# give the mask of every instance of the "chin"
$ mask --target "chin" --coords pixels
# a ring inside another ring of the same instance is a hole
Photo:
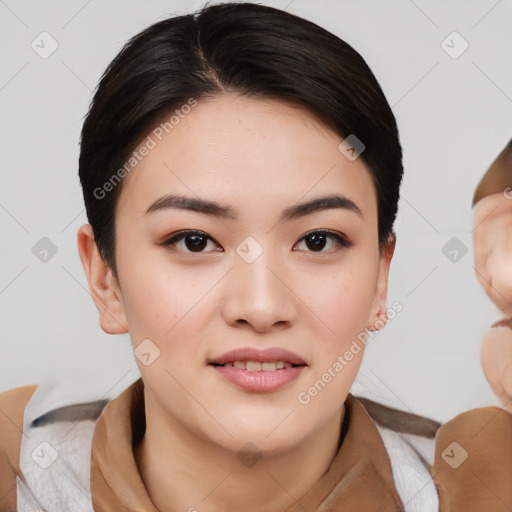
[[[243,452],[255,452],[261,455],[270,456],[278,456],[286,454],[301,446],[306,436],[296,430],[293,424],[279,427],[279,421],[274,422],[271,427],[267,422],[261,423],[254,421],[249,424],[241,423],[236,421],[223,423],[227,430],[234,435],[228,439],[224,434],[220,439],[216,435],[211,441],[235,453],[238,457],[243,455]]]
[[[232,449],[236,454],[237,458],[243,461],[246,456],[251,456],[255,458],[262,457],[277,457],[285,455],[300,447],[302,439],[291,436],[287,431],[284,437],[276,436],[276,439],[271,439],[272,435],[266,438],[260,434],[260,436],[237,437],[235,445]]]

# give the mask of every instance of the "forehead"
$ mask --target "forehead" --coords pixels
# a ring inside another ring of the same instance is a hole
[[[335,189],[363,203],[362,208],[376,210],[376,199],[370,174],[360,158],[351,161],[337,148],[343,138],[320,121],[306,109],[274,99],[254,99],[241,96],[225,95],[195,102],[195,106],[172,112],[149,133],[138,149],[145,145],[149,148],[133,170],[126,175],[118,205],[119,213],[128,208],[132,211],[143,212],[153,200],[165,193],[182,193],[192,196],[215,198],[224,202],[247,204],[295,202],[305,196],[331,192]]]

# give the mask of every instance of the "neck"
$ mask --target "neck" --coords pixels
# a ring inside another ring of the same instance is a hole
[[[197,512],[219,512],[242,509],[246,512],[283,512],[297,503],[320,479],[327,471],[338,451],[342,421],[345,413],[345,406],[326,424],[293,449],[281,455],[269,456],[264,454],[256,463],[242,464],[236,453],[188,431],[184,426],[154,410],[154,403],[146,398],[146,431],[142,440],[134,449],[135,459],[150,498],[160,512]]]

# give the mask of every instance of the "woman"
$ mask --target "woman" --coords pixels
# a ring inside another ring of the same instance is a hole
[[[23,409],[43,398],[32,385],[3,393],[5,454],[1,463],[4,510],[186,511],[415,510],[444,510],[467,499],[476,487],[460,492],[461,486],[474,471],[491,474],[477,453],[497,451],[487,440],[505,436],[512,423],[507,412],[491,408],[466,413],[444,425],[352,396],[349,392],[360,365],[369,333],[382,327],[400,308],[386,302],[389,269],[395,245],[394,224],[402,175],[401,149],[395,119],[377,81],[361,56],[343,41],[318,26],[283,11],[254,4],[232,3],[205,7],[199,14],[174,17],[153,25],[129,41],[103,75],[83,127],[79,170],[89,222],[78,230],[78,248],[103,330],[111,335],[129,332],[141,378],[110,403],[103,401],[50,410],[29,424],[26,437],[15,426],[23,425]],[[502,501],[507,477],[504,470],[494,481]],[[484,436],[475,433],[493,415]],[[482,505],[475,497],[465,510]]]

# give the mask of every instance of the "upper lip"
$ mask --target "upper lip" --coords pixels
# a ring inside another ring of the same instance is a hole
[[[276,347],[265,349],[261,349],[249,347],[243,348],[241,347],[225,353],[220,356],[207,361],[208,364],[224,364],[228,362],[241,361],[248,361],[267,362],[280,361],[289,362],[295,365],[306,365],[306,362],[296,354],[288,350],[282,348]]]

